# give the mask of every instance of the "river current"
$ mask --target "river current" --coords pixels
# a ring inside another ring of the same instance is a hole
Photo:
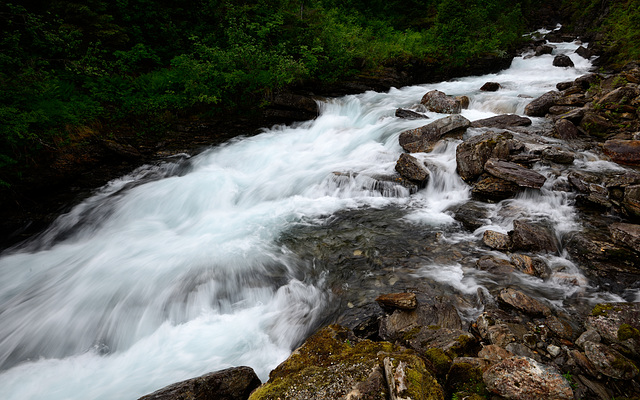
[[[580,229],[571,197],[545,188],[488,207],[492,217],[477,232],[464,231],[447,210],[470,200],[470,188],[456,175],[455,149],[460,140],[447,139],[429,153],[416,155],[429,163],[432,174],[428,186],[417,192],[378,178],[393,175],[395,163],[402,151],[398,143],[399,133],[444,116],[428,112],[429,120],[405,120],[394,117],[395,109],[415,107],[426,92],[435,88],[451,95],[468,95],[471,106],[461,114],[472,121],[502,113],[522,114],[526,104],[536,97],[588,72],[592,64],[573,53],[577,43],[557,44],[553,55],[515,58],[510,68],[500,73],[343,97],[322,102],[319,118],[290,127],[273,127],[256,136],[237,138],[193,156],[183,154],[142,167],[102,187],[32,241],[0,254],[0,399],[135,399],[171,383],[231,366],[248,365],[265,381],[269,374],[305,337],[340,311],[370,300],[375,292],[392,291],[406,281],[419,278],[459,297],[460,312],[472,319],[479,311],[476,290],[499,284],[499,279],[467,266],[485,229],[508,232],[516,215],[550,220],[559,233]],[[622,300],[619,296],[590,289],[588,281],[567,257],[550,257],[548,261],[554,273],[548,281],[522,275],[518,284],[562,307],[578,292],[590,300]],[[585,169],[615,169],[620,167],[585,152],[574,163]],[[552,59],[558,53],[569,54],[576,68],[553,68]],[[502,90],[482,93],[479,88],[487,81],[501,82]],[[535,127],[547,123],[543,118],[533,118]],[[415,243],[402,238],[415,234]],[[394,266],[395,253],[403,261]],[[552,176],[541,166],[539,172]]]

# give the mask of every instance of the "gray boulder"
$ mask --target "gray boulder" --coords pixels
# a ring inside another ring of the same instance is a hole
[[[537,98],[532,101],[526,106],[524,111],[525,115],[539,117],[544,117],[550,109],[561,96],[560,92],[556,91],[550,91]]]
[[[436,90],[432,90],[424,95],[420,102],[428,109],[433,112],[448,114],[459,114],[462,108],[461,103],[459,99],[453,98],[448,96],[444,93],[440,91]]]
[[[418,128],[405,131],[400,134],[399,139],[399,143],[404,150],[411,153],[420,152],[427,152],[442,136],[458,133],[463,133],[470,125],[470,121],[461,115],[452,115],[447,117],[441,118],[427,125]]]

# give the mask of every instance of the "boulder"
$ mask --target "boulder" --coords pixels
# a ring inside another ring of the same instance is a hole
[[[602,75],[595,73],[591,73],[589,74],[583,75],[579,77],[574,80],[574,84],[581,87],[586,90],[590,88],[593,85],[599,84],[603,77]]]
[[[524,111],[525,115],[539,117],[544,117],[549,110],[561,96],[560,92],[556,91],[550,91],[537,98],[532,101],[526,106]]]
[[[399,138],[399,142],[404,150],[411,153],[428,151],[439,139],[446,135],[457,133],[463,133],[470,125],[470,121],[461,115],[452,115],[447,117],[441,118],[427,125],[418,128],[405,131],[400,134]]]
[[[334,324],[315,333],[286,360],[270,373],[269,381],[254,391],[249,398],[250,400],[283,399],[301,400],[312,399],[325,400],[341,398],[357,400],[381,400],[390,398],[391,392],[385,379],[385,372],[388,371],[397,376],[393,389],[397,395],[436,400],[444,399],[441,387],[425,366],[424,362],[414,353],[387,342],[374,342],[367,340],[360,340],[347,329]],[[410,381],[401,380],[401,376],[414,378]],[[386,358],[390,359],[385,363]]]
[[[549,45],[540,45],[535,48],[535,55],[538,56],[544,55],[547,54],[551,54],[553,51],[554,47]]]
[[[542,364],[530,358],[524,357],[511,357],[496,364],[483,373],[483,380],[490,391],[508,399],[529,400],[549,399],[564,400],[570,400],[574,398],[571,386],[561,374],[551,367]]]
[[[622,140],[614,139],[612,140],[607,140],[604,144],[603,149],[604,153],[614,161],[621,164],[636,165],[640,165],[640,140]]]
[[[484,171],[484,164],[491,158],[507,158],[511,150],[514,146],[513,135],[507,132],[500,133],[487,133],[473,137],[460,144],[456,150],[456,155],[457,171],[461,178],[468,183],[475,181]]]
[[[553,66],[560,67],[574,67],[574,64],[570,57],[565,55],[560,54],[555,57],[553,61]]]
[[[558,251],[555,239],[551,233],[545,228],[540,226],[534,225],[522,220],[514,220],[514,230],[509,233],[510,234],[514,249],[520,249],[526,251],[541,252],[545,251],[554,253]]]
[[[489,272],[498,275],[509,275],[515,271],[514,266],[507,260],[490,255],[486,255],[479,258],[476,263],[476,268],[480,270]]]
[[[532,124],[531,119],[513,114],[502,114],[496,116],[484,119],[474,121],[471,123],[471,127],[476,128],[486,127],[491,128],[506,129],[510,127],[521,126],[528,126]]]
[[[551,312],[550,308],[539,301],[529,296],[518,290],[510,288],[500,290],[499,299],[505,303],[519,310],[532,315],[550,315]]]
[[[514,183],[506,180],[489,175],[482,175],[478,181],[474,183],[471,191],[473,198],[484,201],[492,202],[496,202],[513,197],[522,190],[521,187]]]
[[[396,110],[395,115],[396,117],[406,119],[428,119],[429,117],[423,114],[410,110],[400,108]]]
[[[622,246],[625,246],[640,253],[640,225],[636,224],[620,223],[614,223],[609,226],[609,230],[612,236],[614,242]]]
[[[568,120],[574,124],[579,124],[584,116],[585,112],[585,108],[579,108],[571,106],[555,106],[550,108],[550,113],[554,109],[558,110],[559,109],[564,109],[564,111],[558,114],[555,120],[561,119]]]
[[[556,85],[556,89],[560,91],[562,91],[571,88],[574,84],[574,83],[570,81],[568,82],[560,82],[557,84]]]
[[[402,153],[399,158],[396,164],[395,169],[402,177],[420,185],[425,185],[429,178],[430,174],[423,162],[419,161],[413,156],[406,153]]]
[[[470,201],[453,207],[448,211],[453,212],[453,218],[457,221],[461,222],[464,227],[470,231],[474,231],[482,226],[490,223],[489,215],[489,211],[484,203],[480,203],[474,201]]]
[[[462,96],[456,96],[455,99],[459,101],[462,109],[468,109],[468,108],[470,104],[470,100],[468,96],[464,96],[464,95]]]
[[[583,46],[581,46],[576,49],[575,53],[582,57],[582,58],[589,59],[592,55],[591,51]]]
[[[585,354],[588,359],[595,367],[598,371],[604,375],[617,379],[627,380],[634,379],[640,372],[634,363],[619,352],[602,343],[586,342],[584,345]]]
[[[252,391],[260,386],[261,382],[251,367],[235,367],[211,373],[195,378],[173,384],[148,395],[142,397],[138,400],[243,400],[247,399]]]
[[[640,89],[633,87],[624,86],[615,89],[607,93],[603,97],[599,98],[596,104],[604,107],[610,109],[615,110],[621,105],[629,104],[636,98],[640,95]]]
[[[461,111],[461,104],[460,100],[447,96],[446,94],[440,91],[436,90],[432,90],[424,95],[420,102],[430,111],[439,113],[450,114],[459,114]]]
[[[483,235],[483,243],[489,247],[493,249],[504,251],[509,249],[511,246],[511,241],[510,237],[506,234],[490,230],[486,230]]]
[[[393,293],[391,294],[384,294],[377,297],[376,300],[377,303],[384,308],[390,309],[413,310],[417,308],[417,301],[415,293]]]
[[[628,340],[640,340],[640,334],[640,303],[636,302],[632,303],[601,303],[596,305],[585,322],[585,327],[589,330],[593,330],[597,332],[603,340],[609,343],[617,343],[624,342]]]
[[[498,91],[501,87],[501,85],[497,82],[487,82],[479,89],[482,91],[486,91],[493,92]]]
[[[512,162],[504,161],[495,158],[491,158],[484,164],[484,170],[495,177],[509,181],[514,183],[521,187],[536,188],[542,187],[547,178],[532,170],[523,167],[518,164]]]

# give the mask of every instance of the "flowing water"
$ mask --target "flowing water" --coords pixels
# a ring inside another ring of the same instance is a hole
[[[427,187],[417,192],[388,179],[402,150],[398,144],[399,132],[426,124],[425,120],[404,120],[393,117],[396,107],[413,108],[427,91],[436,88],[450,95],[468,95],[472,104],[462,114],[472,121],[502,113],[522,113],[529,100],[555,88],[556,82],[572,80],[588,71],[591,63],[573,54],[577,44],[559,44],[555,53],[569,53],[577,68],[552,68],[553,55],[515,59],[510,69],[496,74],[391,90],[387,93],[372,92],[326,101],[318,119],[291,127],[274,127],[256,136],[236,139],[192,157],[185,154],[144,167],[113,181],[59,219],[48,230],[30,242],[2,254],[0,262],[0,399],[134,399],[171,383],[230,366],[250,365],[263,380],[309,333],[344,310],[370,302],[375,294],[414,284],[419,277],[441,292],[455,295],[462,314],[472,319],[480,310],[475,291],[494,288],[505,279],[471,268],[478,255],[495,254],[478,246],[483,230],[508,231],[517,217],[551,221],[559,235],[580,228],[571,196],[549,190],[551,182],[565,177],[541,166],[539,170],[551,178],[544,188],[495,205],[483,205],[488,212],[487,225],[474,232],[465,231],[447,210],[470,199],[469,187],[455,175],[455,149],[460,140],[449,139],[439,144],[432,153],[416,155],[428,163],[432,177]],[[536,295],[550,299],[558,307],[568,306],[577,296],[588,301],[621,299],[590,287],[578,268],[566,257],[548,257],[553,274],[546,282],[524,275],[509,278]],[[583,168],[618,168],[585,152],[575,162]],[[486,81],[499,81],[504,88],[494,94],[478,91]],[[544,119],[534,119],[534,128],[545,125]],[[427,112],[431,120],[443,116]],[[482,133],[471,128],[467,135]]]

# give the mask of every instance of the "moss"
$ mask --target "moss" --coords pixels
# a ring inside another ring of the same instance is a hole
[[[474,395],[480,396],[480,398],[487,398],[489,394],[484,383],[482,376],[482,370],[468,363],[456,363],[452,365],[447,380],[446,388],[449,393],[457,393],[460,399],[467,396]]]
[[[624,341],[630,339],[640,339],[640,331],[632,326],[628,324],[621,324],[618,330],[617,335],[618,339],[622,341]]]
[[[603,316],[607,315],[607,313],[613,309],[613,305],[609,304],[598,304],[592,309],[591,314],[593,316]]]
[[[420,332],[422,327],[418,326],[417,326],[406,332],[403,336],[403,340],[406,342],[407,342],[415,338],[418,333]]]
[[[452,359],[448,356],[445,353],[442,349],[438,348],[428,348],[424,353],[424,357],[433,364],[436,371],[437,376],[441,377],[445,377],[447,373],[448,373],[452,363]]]

